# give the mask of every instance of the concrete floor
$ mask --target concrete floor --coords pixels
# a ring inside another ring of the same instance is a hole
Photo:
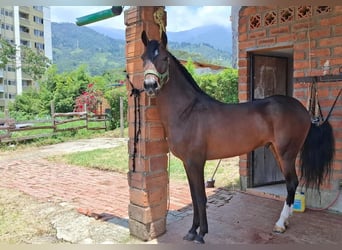
[[[231,192],[226,190],[218,189],[212,196],[208,197],[208,209],[207,209],[209,228],[209,232],[205,239],[207,244],[233,244],[237,243],[252,244],[286,244],[291,243],[330,244],[342,244],[342,215],[324,211],[319,211],[307,210],[303,213],[295,212],[291,218],[289,227],[284,234],[273,233],[272,231],[274,224],[278,218],[283,205],[283,201],[262,197],[240,192]],[[164,235],[153,241],[156,243],[171,243],[194,244],[181,239],[186,234],[192,223],[192,213],[189,213],[179,220],[168,221],[167,231]],[[192,211],[190,205],[188,211]]]

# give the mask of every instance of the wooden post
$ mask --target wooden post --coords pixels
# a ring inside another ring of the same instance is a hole
[[[123,139],[124,135],[124,124],[123,109],[123,97],[120,97],[120,137],[122,137]]]
[[[53,99],[50,103],[51,115],[52,118],[53,116],[53,115],[55,112],[55,107]]]
[[[51,100],[50,105],[50,110],[51,114],[50,112],[52,122],[53,130],[54,134],[56,131],[56,126],[54,114],[55,112],[55,107],[54,102],[55,101]]]
[[[4,116],[5,120],[9,119],[10,117],[8,108],[5,108],[4,112]]]

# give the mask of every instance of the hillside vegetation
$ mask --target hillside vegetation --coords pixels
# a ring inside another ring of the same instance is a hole
[[[87,27],[79,27],[71,23],[52,23],[52,32],[53,60],[57,67],[59,72],[71,71],[76,69],[80,64],[87,64],[91,75],[101,75],[108,71],[123,71],[125,68],[125,40],[114,39],[99,33]],[[189,57],[194,61],[209,63],[227,66],[231,65],[231,56],[229,52],[217,49],[207,43],[200,42],[196,44],[187,42],[177,43],[179,42],[169,42],[169,50],[179,59],[187,60]]]
[[[122,40],[116,40],[100,34],[86,27],[79,27],[73,24],[67,23],[52,23],[52,37],[53,57],[53,61],[57,66],[59,72],[71,71],[77,69],[80,64],[87,64],[89,70],[92,75],[100,75],[107,71],[115,69],[120,70],[124,70],[125,61],[125,57],[124,53],[125,49],[125,42]]]

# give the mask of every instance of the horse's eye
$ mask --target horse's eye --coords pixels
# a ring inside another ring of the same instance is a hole
[[[166,56],[162,59],[165,61],[169,60],[168,59],[168,57]]]

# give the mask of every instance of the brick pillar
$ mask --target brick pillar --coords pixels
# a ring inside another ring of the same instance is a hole
[[[153,239],[164,233],[166,229],[166,222],[168,195],[168,188],[167,157],[168,149],[163,128],[161,124],[155,104],[155,100],[149,98],[143,91],[140,98],[141,132],[137,146],[137,152],[135,160],[135,172],[133,172],[133,166],[134,118],[134,101],[133,97],[128,97],[129,112],[128,110],[129,132],[129,141],[128,145],[130,158],[129,164],[128,181],[130,193],[129,216],[129,228],[131,234],[145,241]],[[153,15],[158,8],[154,6],[143,7],[141,6],[135,6],[125,11],[126,37],[126,68],[131,81],[137,89],[143,89],[143,67],[141,58],[144,48],[141,38],[142,30],[146,31],[150,39],[160,39],[160,27],[155,23]],[[166,23],[166,14],[164,10],[165,16],[164,23]]]

